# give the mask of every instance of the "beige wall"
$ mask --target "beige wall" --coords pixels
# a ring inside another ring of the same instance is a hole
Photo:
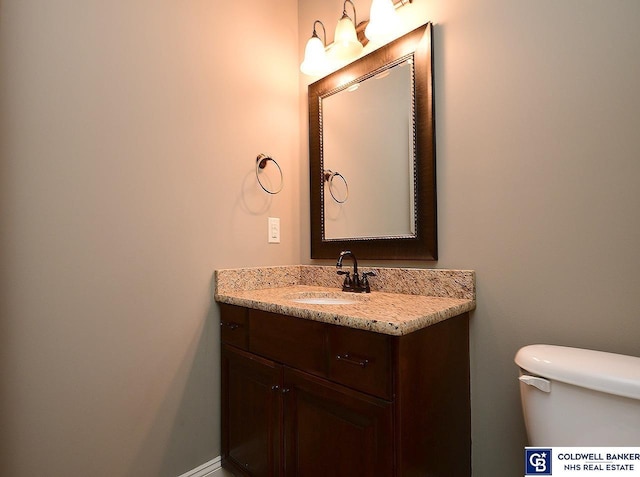
[[[4,476],[177,476],[219,455],[218,313],[209,293],[215,268],[299,262],[297,14],[296,0],[190,1],[0,0],[0,308],[0,474]],[[285,186],[281,194],[271,197],[257,188],[254,173],[255,156],[262,151],[275,156],[285,172]],[[267,245],[267,216],[281,217],[282,244]]]
[[[408,30],[429,20],[434,23],[440,261],[426,265],[442,268],[468,268],[477,270],[478,306],[472,317],[473,477],[512,476],[522,473],[522,448],[525,443],[513,355],[524,344],[542,342],[595,348],[640,356],[640,312],[637,304],[640,291],[640,187],[640,116],[640,32],[640,3],[634,0],[490,1],[417,0],[401,9]],[[324,20],[331,39],[343,1],[300,0],[300,48],[308,40],[314,18]],[[305,155],[306,105],[301,103],[301,152]],[[308,236],[303,226],[302,255],[309,261]],[[355,2],[362,18],[367,18],[368,1]],[[303,223],[308,225],[308,209],[302,208]],[[301,95],[306,94],[306,78],[302,78]],[[304,186],[307,170],[300,175]]]
[[[314,18],[325,20],[331,37],[343,1],[299,0],[299,36],[295,0],[71,2],[0,0],[0,468],[1,475],[176,476],[219,455],[217,312],[209,297],[214,268],[309,262],[306,82],[298,83],[297,66]],[[435,27],[440,262],[425,265],[477,270],[479,304],[472,321],[474,477],[519,474],[524,438],[512,357],[520,345],[533,342],[560,343],[637,354],[640,221],[638,112],[640,108],[639,5],[635,0],[542,2],[417,0],[401,10],[408,29],[431,19]],[[262,150],[276,156],[286,173],[283,193],[269,198],[254,184],[253,159]],[[282,219],[282,245],[266,244],[267,216]],[[357,3],[365,19],[368,1]],[[226,40],[241,30],[241,41]]]

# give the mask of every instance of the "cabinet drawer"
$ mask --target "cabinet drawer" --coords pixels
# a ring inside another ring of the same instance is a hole
[[[252,309],[249,312],[249,351],[287,365],[325,378],[327,374],[327,349],[325,327],[323,323]]]
[[[383,334],[336,326],[330,326],[329,333],[329,347],[330,353],[329,378],[334,381],[350,387],[388,400],[392,399],[391,384],[391,337]]]
[[[229,344],[240,348],[246,350],[248,349],[248,311],[246,308],[220,303],[221,319],[220,323],[221,329],[221,339],[222,343]]]

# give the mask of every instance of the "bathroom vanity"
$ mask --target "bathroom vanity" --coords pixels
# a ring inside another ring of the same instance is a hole
[[[222,270],[216,271],[216,300],[220,302],[222,357],[222,466],[241,476],[470,476],[470,434],[468,312],[475,307],[475,279],[472,271],[376,269],[378,289],[369,294],[342,293],[333,267],[299,266],[262,269]]]

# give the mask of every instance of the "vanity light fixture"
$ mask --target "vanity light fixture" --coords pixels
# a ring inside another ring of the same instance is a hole
[[[343,14],[337,24],[334,36],[334,43],[330,51],[332,56],[339,60],[349,60],[359,56],[363,49],[362,43],[358,40],[355,25],[357,25],[356,12],[355,6],[351,0],[345,0],[343,6]],[[353,13],[353,22],[346,12],[347,2],[352,5]]]
[[[413,0],[400,0],[396,3],[391,0],[373,0],[370,12],[370,20],[362,22],[358,25],[356,17],[356,9],[352,0],[345,0],[343,4],[343,13],[336,27],[333,43],[327,46],[326,31],[322,21],[314,20],[313,32],[305,47],[305,57],[299,68],[302,73],[311,76],[322,76],[332,67],[330,59],[334,59],[336,64],[342,64],[359,56],[368,40],[380,45],[396,37],[400,32],[401,22],[396,10],[402,6],[413,3]],[[324,33],[324,41],[319,38],[316,29],[317,22],[321,25]],[[353,11],[353,22],[346,11],[347,3],[351,4]]]
[[[396,10],[400,6],[404,5],[404,0],[400,1],[397,6],[390,0],[373,0],[370,11],[370,19],[365,29],[365,36],[371,41],[378,44],[383,44],[399,34],[401,23],[400,18]],[[409,0],[409,4],[413,1]]]
[[[308,41],[305,48],[305,56],[300,68],[301,72],[307,75],[314,76],[319,76],[325,73],[328,68],[328,61],[326,53],[326,30],[322,22],[318,20],[315,20],[313,26],[313,31],[312,36]],[[316,31],[316,22],[322,26],[323,34],[323,40],[320,39]]]

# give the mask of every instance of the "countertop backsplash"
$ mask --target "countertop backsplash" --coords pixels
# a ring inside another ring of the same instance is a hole
[[[471,270],[366,267],[360,267],[360,271],[372,271],[377,274],[369,280],[372,291],[418,295],[466,299],[475,301],[475,272]],[[233,292],[304,285],[341,289],[343,278],[336,274],[336,266],[293,265],[287,266],[259,267],[215,270],[215,295],[222,295]],[[344,270],[352,269],[346,264]]]

